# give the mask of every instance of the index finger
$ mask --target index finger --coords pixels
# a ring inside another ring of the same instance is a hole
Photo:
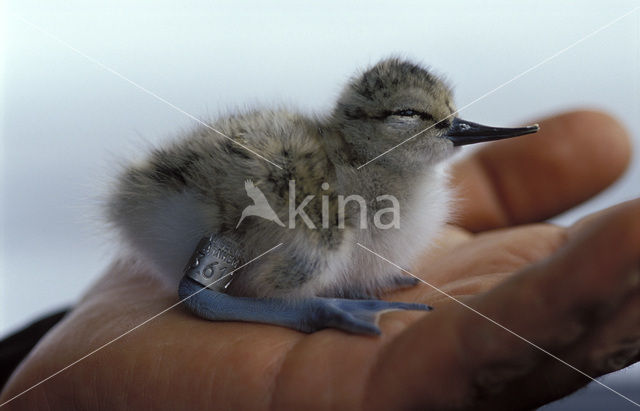
[[[631,150],[629,136],[619,122],[604,113],[593,111],[574,111],[540,121],[540,130],[537,134],[493,143],[484,147],[454,166],[453,179],[457,200],[457,224],[472,231],[479,231],[513,225],[546,220],[582,202],[604,189],[620,176],[629,162]]]

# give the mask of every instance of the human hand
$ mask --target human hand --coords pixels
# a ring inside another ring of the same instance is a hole
[[[461,199],[457,226],[450,226],[411,272],[469,307],[465,307],[425,284],[385,296],[390,300],[428,303],[436,307],[432,313],[392,312],[381,316],[382,337],[352,335],[331,329],[308,335],[284,328],[260,324],[207,322],[194,317],[178,306],[156,316],[176,302],[176,291],[157,282],[133,261],[117,261],[61,323],[40,342],[10,380],[2,396],[0,404],[79,359],[83,359],[8,404],[9,409],[71,408],[90,409],[318,408],[377,409],[420,407],[430,409],[482,408],[499,409],[530,408],[563,396],[591,380],[519,338],[525,339],[593,377],[618,369],[640,360],[640,200],[629,202],[582,220],[568,229],[537,223],[585,200],[612,182],[626,168],[629,150],[627,136],[613,120],[598,113],[577,112],[542,121],[540,134],[491,144],[456,165],[453,178]],[[101,349],[95,350],[127,332],[124,336]],[[518,334],[512,334],[487,318]]]

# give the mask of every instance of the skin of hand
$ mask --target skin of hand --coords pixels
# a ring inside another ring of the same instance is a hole
[[[382,337],[365,337],[329,329],[307,335],[281,327],[256,324],[208,322],[194,317],[177,305],[7,404],[7,409],[281,409],[324,408],[355,409],[529,409],[566,395],[588,383],[589,379],[425,284],[415,287],[385,296],[390,301],[424,302],[436,307],[431,313],[393,312],[381,316]],[[452,176],[459,203],[455,225],[450,225],[411,272],[547,351],[594,377],[625,367],[640,360],[640,199],[624,203],[586,218],[566,229],[541,222],[583,201],[612,183],[626,168],[630,151],[628,135],[615,120],[596,111],[569,112],[543,121],[538,135],[488,144],[455,165]],[[117,260],[81,300],[71,313],[38,344],[5,387],[0,404],[176,303],[176,292],[154,281],[138,263]],[[611,403],[626,401],[611,393]]]

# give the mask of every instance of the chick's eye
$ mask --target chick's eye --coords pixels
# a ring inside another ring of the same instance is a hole
[[[419,113],[417,111],[409,109],[404,109],[406,110],[399,110],[392,113],[393,115],[404,116],[412,116],[419,115]]]

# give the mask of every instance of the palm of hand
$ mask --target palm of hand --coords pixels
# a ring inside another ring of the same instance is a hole
[[[640,202],[631,202],[566,229],[544,224],[518,225],[547,218],[585,199],[611,182],[625,167],[628,149],[626,137],[610,119],[593,113],[575,113],[544,122],[538,141],[522,139],[492,145],[457,166],[454,176],[464,201],[457,226],[450,226],[411,272],[429,283],[388,295],[388,300],[430,303],[437,308],[431,313],[393,312],[381,316],[382,337],[360,337],[331,329],[307,335],[283,328],[256,324],[206,322],[193,317],[179,307],[168,310],[10,403],[17,407],[62,404],[71,397],[79,408],[211,408],[300,408],[309,406],[342,408],[399,408],[420,406],[428,408],[483,407],[494,409],[536,406],[568,393],[590,380],[526,342],[523,338],[593,376],[616,369],[638,360],[637,346],[640,327],[640,294],[637,270],[640,251]],[[7,399],[175,304],[175,292],[151,280],[142,270],[126,260],[115,264],[60,325],[47,336],[15,375],[2,397]],[[577,156],[591,161],[588,168],[569,160]],[[482,316],[484,315],[519,335],[522,339]],[[612,249],[611,240],[623,236],[621,242]],[[584,179],[594,169],[599,170],[595,178]],[[605,133],[608,151],[601,150]]]

